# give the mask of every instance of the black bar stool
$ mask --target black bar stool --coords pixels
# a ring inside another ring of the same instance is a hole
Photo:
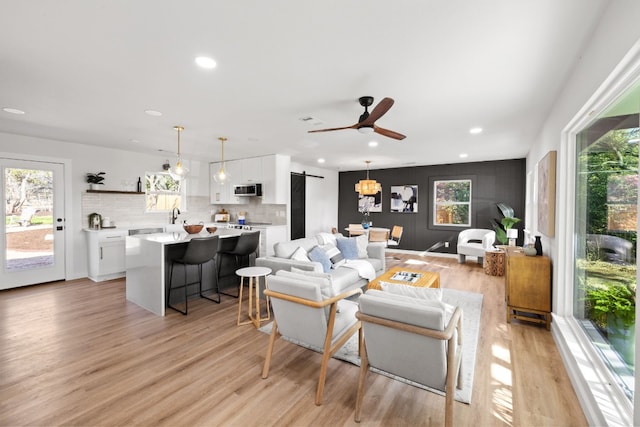
[[[187,245],[187,249],[182,257],[172,259],[170,268],[169,289],[166,302],[167,307],[171,308],[187,316],[188,305],[187,287],[198,282],[199,295],[201,297],[220,304],[220,294],[217,281],[217,264],[216,259],[219,241],[219,236],[212,236],[210,237],[204,237],[192,238]],[[202,265],[213,260],[214,262],[214,276],[216,279],[216,291],[218,295],[218,299],[216,300],[206,296],[202,293]],[[184,303],[185,307],[183,311],[171,305],[171,290],[180,288],[184,288]],[[184,284],[179,286],[173,287],[173,272],[175,264],[182,264],[184,268]],[[198,269],[198,281],[189,283],[187,277],[187,270],[189,265],[195,265]]]
[[[233,257],[235,261],[235,266],[234,271],[244,267],[252,266],[251,255],[255,254],[257,257],[260,235],[260,231],[252,231],[250,232],[243,232],[238,239],[235,247],[231,250],[221,251],[220,253],[224,255],[228,255]],[[232,295],[223,292],[223,294],[237,298],[240,295]],[[253,261],[253,265],[255,265],[255,258]]]

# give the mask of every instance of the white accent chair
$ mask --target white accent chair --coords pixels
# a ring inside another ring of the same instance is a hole
[[[466,259],[466,256],[476,256],[479,264],[483,264],[483,258],[486,251],[491,249],[495,241],[495,231],[486,229],[466,229],[459,233],[457,245],[458,261],[460,263],[465,263]]]
[[[455,387],[462,388],[461,362],[462,356],[462,310],[457,306],[451,314],[447,306],[439,301],[426,300],[375,290],[369,290],[359,298],[360,309],[356,315],[361,322],[364,336],[361,346],[361,366],[356,400],[355,421],[360,423],[360,419],[366,374],[371,367],[414,382],[445,392],[445,426],[453,426],[453,416]]]
[[[329,296],[330,285],[327,279],[302,275],[280,270],[276,275],[268,276],[266,294],[270,299],[275,319],[272,324],[272,331],[262,373],[263,380],[268,377],[271,359],[275,342],[278,337],[283,336],[297,342],[303,343],[322,350],[322,359],[315,401],[316,405],[321,405],[328,361],[337,350],[341,348],[354,333],[358,332],[359,340],[362,340],[361,322],[354,316],[358,309],[358,304],[345,298],[363,293],[360,288],[347,291],[333,297]]]

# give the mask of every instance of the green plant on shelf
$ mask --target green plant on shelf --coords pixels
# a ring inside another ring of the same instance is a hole
[[[86,176],[86,181],[87,183],[92,184],[105,185],[102,181],[106,178],[102,175],[105,175],[105,172],[99,172],[97,173],[87,173]]]

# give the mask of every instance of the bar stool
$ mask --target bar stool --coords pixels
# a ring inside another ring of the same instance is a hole
[[[257,253],[259,244],[260,235],[260,231],[250,232],[243,232],[239,237],[235,246],[232,250],[223,250],[219,252],[224,256],[226,255],[234,257],[235,263],[235,269],[237,269],[251,266],[251,255]],[[236,298],[240,297],[240,290],[237,295],[228,294],[223,292],[224,295],[232,296]],[[242,279],[240,284],[242,287]]]
[[[272,272],[271,268],[263,267],[245,267],[236,271],[236,275],[240,276],[240,286],[238,308],[238,314],[237,325],[243,325],[253,323],[256,328],[259,328],[261,320],[270,320],[270,313],[269,300],[266,295],[265,298],[267,313],[267,317],[263,319],[261,318],[259,298],[260,292],[260,277],[264,278]],[[249,320],[240,322],[241,315],[243,284],[244,278],[249,278],[249,284],[248,314]],[[253,304],[253,291],[255,285],[255,318],[254,316],[252,304]]]
[[[199,295],[201,297],[220,304],[220,295],[217,282],[216,283],[216,290],[218,294],[218,299],[216,300],[206,296],[202,293],[202,265],[213,260],[214,270],[214,276],[217,280],[217,263],[215,262],[219,241],[219,236],[210,236],[212,237],[192,238],[187,245],[186,251],[182,257],[172,259],[170,267],[169,288],[166,299],[166,303],[167,307],[171,308],[187,316],[188,306],[187,287],[198,282]],[[184,303],[185,307],[183,311],[178,308],[171,305],[171,293],[173,289],[179,289],[184,287]],[[175,264],[182,264],[184,269],[184,284],[173,287],[173,272]],[[187,274],[188,266],[197,265],[198,276],[198,280],[193,282],[188,283]]]

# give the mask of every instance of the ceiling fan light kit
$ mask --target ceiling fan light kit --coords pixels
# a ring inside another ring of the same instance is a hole
[[[368,160],[364,162],[367,164],[367,180],[361,180],[355,184],[355,191],[362,195],[375,195],[382,190],[381,184],[369,178],[369,164],[372,162]]]
[[[308,133],[324,132],[348,129],[355,129],[362,133],[367,134],[374,132],[387,137],[398,140],[403,140],[406,136],[397,132],[379,127],[375,125],[375,121],[382,117],[393,105],[395,101],[391,98],[385,98],[377,104],[375,108],[369,114],[368,107],[372,105],[374,98],[370,96],[364,96],[359,98],[359,104],[365,108],[364,112],[360,117],[358,123],[353,125],[344,127],[313,130],[308,131]]]
[[[225,170],[224,149],[224,144],[227,139],[228,138],[222,137],[217,138],[221,141],[221,166],[219,171],[214,175],[214,179],[218,184],[222,185],[229,181],[231,175]]]

